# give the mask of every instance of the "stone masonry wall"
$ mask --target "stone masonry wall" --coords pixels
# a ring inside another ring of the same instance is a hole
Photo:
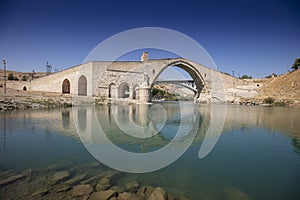
[[[78,95],[78,80],[81,75],[84,75],[87,79],[87,96],[92,96],[93,92],[92,89],[93,79],[91,78],[93,74],[92,67],[92,63],[88,63],[71,68],[70,68],[54,74],[31,81],[30,88],[33,91],[38,91],[53,92],[62,93],[62,84],[65,79],[68,79],[70,82],[70,93],[74,95]]]
[[[27,90],[36,91],[51,92],[62,93],[62,85],[64,80],[67,79],[70,81],[70,95],[78,95],[78,81],[80,76],[84,75],[87,80],[87,96],[95,96],[107,98],[110,92],[111,97],[118,97],[118,93],[123,89],[119,88],[124,84],[128,85],[131,100],[138,92],[139,88],[147,89],[148,92],[154,84],[157,78],[163,70],[170,66],[178,66],[192,73],[195,79],[196,84],[202,88],[199,101],[208,101],[217,100],[234,101],[237,99],[245,97],[245,98],[257,95],[257,84],[254,82],[238,79],[236,78],[206,67],[198,63],[181,58],[169,59],[147,60],[143,62],[91,62],[76,66],[45,77],[33,80],[30,82],[8,83],[8,87],[20,90],[26,85]]]

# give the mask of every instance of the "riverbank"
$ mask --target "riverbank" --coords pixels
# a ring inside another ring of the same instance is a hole
[[[0,91],[2,94],[0,97],[0,111],[3,110],[27,109],[32,109],[53,108],[68,107],[72,106],[72,97],[70,96],[64,95],[60,95],[53,93],[31,92],[18,92],[14,90],[8,88],[7,93],[8,94],[3,95],[3,91]]]
[[[99,98],[78,97],[74,98],[70,95],[65,95],[53,93],[40,93],[38,92],[32,93],[14,94],[9,94],[0,96],[0,111],[15,110],[22,109],[20,110],[27,109],[41,109],[64,108],[71,107],[75,104],[106,104],[110,103],[117,104],[123,104],[128,105],[134,102],[127,100],[120,100],[116,101],[106,100]],[[229,104],[239,105],[254,106],[293,106],[297,107],[300,106],[299,102],[292,101],[288,99],[287,100],[283,99],[276,99],[269,97],[265,98],[256,98],[240,99],[239,101],[227,102]]]

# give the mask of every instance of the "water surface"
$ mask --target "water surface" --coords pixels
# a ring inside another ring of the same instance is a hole
[[[188,120],[195,120],[199,126],[193,143],[183,155],[173,163],[165,168],[153,172],[141,174],[125,173],[116,181],[116,185],[123,185],[132,180],[136,180],[142,185],[160,186],[178,198],[183,197],[194,199],[300,199],[300,122],[300,109],[285,107],[259,107],[227,106],[225,122],[221,136],[212,151],[203,159],[198,159],[198,154],[210,122],[211,117],[210,106],[206,105],[198,105],[195,109],[192,104],[184,104],[182,108],[188,110],[197,109],[198,118],[191,118],[190,114],[181,118],[182,112],[179,104],[161,104],[161,110],[155,110],[153,105],[139,105],[123,106],[119,105],[90,107],[80,107],[65,109],[13,111],[0,113],[0,171],[11,170],[21,172],[29,168],[39,170],[48,168],[53,165],[62,166],[67,170],[71,171],[81,166],[87,166],[92,163],[98,162],[85,147],[78,132],[92,131],[90,135],[84,137],[85,142],[100,145],[105,145],[95,137],[91,123],[96,117],[99,121],[100,126],[105,130],[109,139],[116,145],[124,150],[138,153],[153,152],[170,143],[178,130],[180,122],[185,120],[186,130],[190,130]],[[155,128],[160,129],[160,133],[146,138],[139,138],[126,134],[119,126],[133,120],[139,126],[148,127],[151,120],[155,122]],[[110,169],[101,163],[98,167],[103,171],[109,171]],[[76,130],[74,120],[79,122]]]

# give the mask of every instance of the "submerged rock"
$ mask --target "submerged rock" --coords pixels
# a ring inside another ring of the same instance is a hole
[[[33,176],[32,175],[33,171],[30,167],[30,169],[24,170],[22,173],[22,175],[29,177]]]
[[[84,174],[80,174],[82,175],[78,175],[64,182],[67,183],[65,184],[72,185],[78,182],[86,177],[86,175]]]
[[[171,194],[167,193],[167,200],[174,200],[175,199]]]
[[[14,175],[4,179],[0,179],[0,186],[12,183],[13,182],[18,180],[19,179],[23,178],[25,176],[21,174],[17,174],[19,175]]]
[[[237,188],[233,187],[229,187],[224,190],[226,194],[228,200],[233,200],[237,199],[242,200],[250,200],[250,197],[242,191]]]
[[[145,192],[146,192],[147,187],[143,186],[141,187],[140,187],[136,193],[140,198],[144,199],[146,196]]]
[[[53,191],[58,192],[63,192],[67,191],[70,187],[69,185],[63,184],[61,185],[56,185],[53,189]]]
[[[160,187],[158,187],[154,189],[152,193],[151,193],[147,199],[148,200],[165,200],[166,198],[166,192]]]
[[[91,193],[92,193],[93,189],[92,188],[89,184],[85,184],[81,185],[78,185],[73,188],[72,195],[74,197],[76,197],[88,195]]]
[[[16,173],[11,170],[7,170],[5,171],[4,171],[0,173],[0,177],[7,177],[15,175],[15,174]]]
[[[125,188],[124,187],[115,185],[116,186],[111,186],[113,187],[109,188],[119,193],[121,193],[125,191]]]
[[[97,175],[95,176],[94,176],[85,180],[80,183],[85,184],[91,183],[102,177],[102,175]]]
[[[92,200],[108,200],[112,198],[112,197],[116,197],[118,193],[116,191],[112,190],[105,190],[107,191],[102,191],[96,192],[91,195],[89,199]]]
[[[89,167],[99,167],[100,165],[100,163],[98,162],[93,162],[89,164]]]
[[[152,186],[147,186],[144,192],[147,199],[149,197],[152,192],[153,192],[155,188],[151,187]]]
[[[122,192],[124,193],[119,194],[118,199],[119,200],[130,200],[131,194],[127,192]]]
[[[137,192],[137,191],[139,187],[139,183],[137,181],[133,181],[128,183],[127,182],[126,186],[125,186],[127,191],[133,193]]]
[[[52,181],[59,181],[68,177],[69,175],[70,177],[70,173],[67,171],[62,171],[55,173],[53,176]]]
[[[102,177],[99,182],[96,186],[96,191],[106,190],[107,189],[111,186],[110,184],[111,180],[111,176],[109,175],[105,175],[107,176]]]
[[[37,190],[31,194],[32,196],[43,195],[47,193],[48,193],[49,189],[47,188],[41,188]]]

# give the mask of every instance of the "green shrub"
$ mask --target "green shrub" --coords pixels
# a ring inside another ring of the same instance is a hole
[[[252,79],[252,76],[244,75],[240,78],[245,79]]]
[[[7,80],[14,80],[14,78],[13,74],[9,74],[7,78],[9,79]]]
[[[18,77],[14,76],[12,75],[14,74],[9,74],[7,78],[9,80],[19,80]]]
[[[24,75],[23,74],[22,81],[27,81],[27,77]]]
[[[267,97],[269,98],[266,98],[262,101],[266,104],[273,104],[274,103],[274,99],[271,97]]]
[[[282,106],[283,107],[287,106],[287,103],[283,101],[278,101],[280,102],[275,102],[275,106]]]

